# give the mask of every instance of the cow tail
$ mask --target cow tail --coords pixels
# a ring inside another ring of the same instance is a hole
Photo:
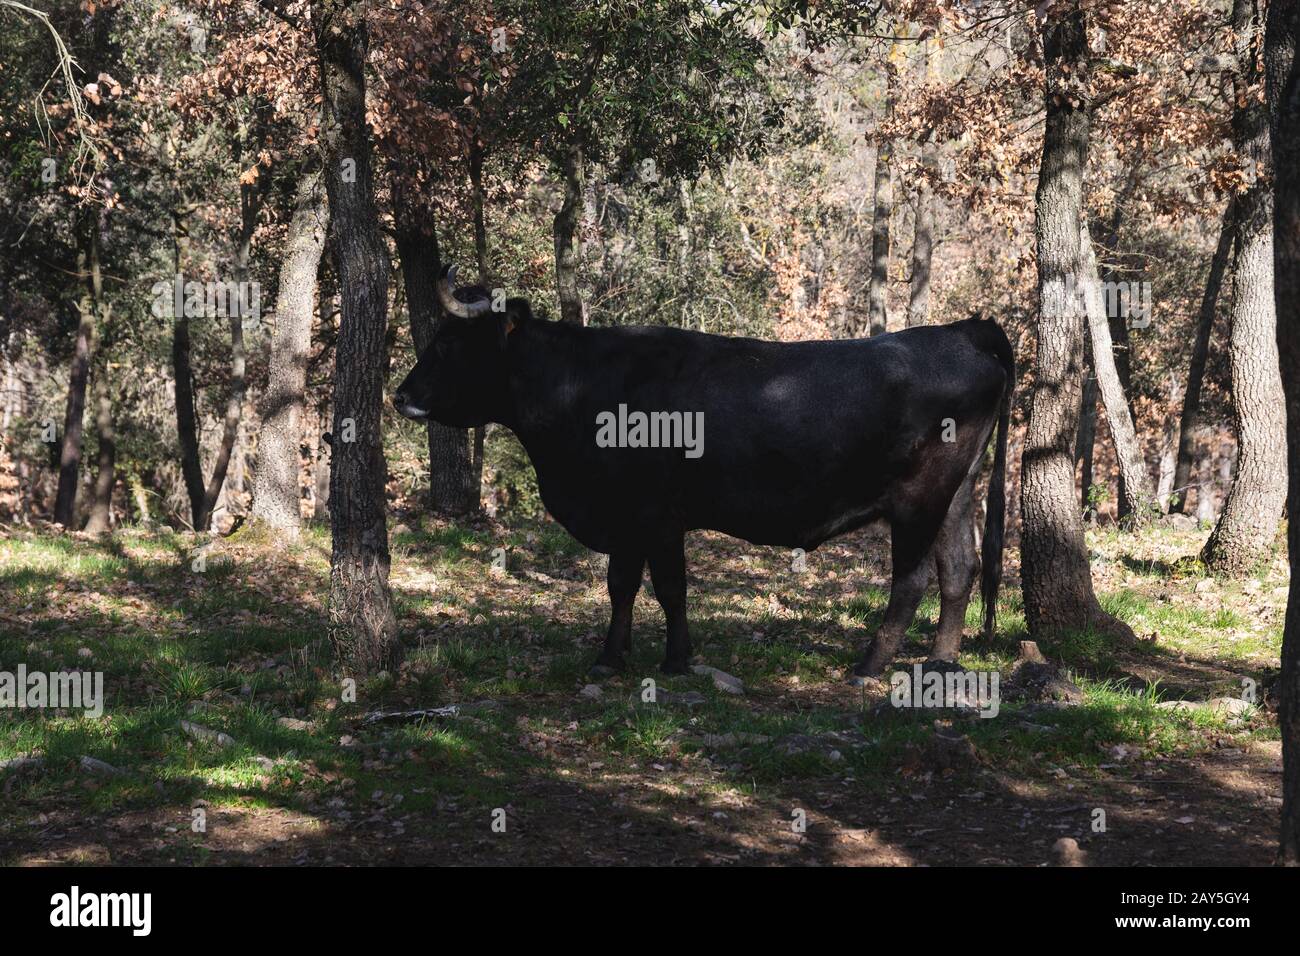
[[[1005,335],[998,328],[998,356],[1003,366],[1006,378],[997,427],[997,438],[992,472],[987,493],[985,526],[982,543],[981,562],[981,597],[983,609],[983,633],[986,640],[994,636],[997,598],[1002,578],[1005,522],[1005,493],[1008,434],[1015,375],[1013,351]]]

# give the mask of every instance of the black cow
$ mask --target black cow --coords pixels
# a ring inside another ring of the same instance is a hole
[[[496,421],[515,432],[535,466],[543,502],[555,519],[588,548],[609,554],[608,585],[613,617],[595,670],[622,669],[630,646],[632,610],[646,562],[668,625],[664,672],[682,673],[691,654],[686,615],[685,533],[709,528],[759,544],[811,550],[830,538],[882,518],[891,524],[892,586],[884,621],[853,674],[878,675],[891,662],[923,594],[933,553],[942,597],[940,620],[930,659],[952,661],[959,652],[964,616],[980,561],[974,545],[973,488],[994,427],[998,435],[984,532],[982,590],[985,632],[992,633],[1002,561],[1006,443],[1015,364],[1010,343],[997,323],[974,318],[944,326],[919,327],[869,339],[780,343],[712,335],[666,327],[588,328],[533,318],[527,300],[511,297],[497,313],[482,295],[453,295],[454,270],[443,271],[438,294],[449,316],[393,398],[398,411],[408,418],[467,428]],[[631,419],[638,413],[703,413],[703,447],[609,447],[611,418]]]

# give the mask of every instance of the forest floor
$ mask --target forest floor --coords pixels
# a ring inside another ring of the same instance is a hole
[[[1243,583],[1206,579],[1194,558],[1206,533],[1160,527],[1135,535],[1089,530],[1095,580],[1104,606],[1126,619],[1143,640],[1117,650],[1087,631],[1042,649],[1083,691],[1077,706],[1003,703],[997,717],[889,706],[886,689],[849,687],[843,676],[881,618],[888,593],[886,533],[871,529],[826,544],[796,573],[789,553],[704,533],[689,539],[691,625],[698,658],[743,680],[743,695],[723,694],[707,675],[662,676],[663,617],[646,584],[637,603],[632,662],[627,674],[597,683],[587,676],[608,622],[600,561],[550,522],[461,526],[411,519],[393,533],[392,589],[407,657],[399,672],[366,681],[344,702],[323,641],[329,565],[328,533],[314,528],[292,547],[278,550],[244,533],[205,544],[189,535],[124,530],[102,538],[0,530],[0,669],[103,671],[105,714],[0,710],[0,758],[41,757],[40,764],[0,770],[0,864],[286,864],[1052,864],[1057,839],[1074,837],[1090,865],[1272,863],[1280,814],[1280,742],[1265,692],[1278,665],[1287,581],[1284,554]],[[967,639],[963,665],[1007,672],[1025,635],[1014,549],[1010,552],[995,644]],[[1242,697],[1243,679],[1257,682],[1260,706],[1237,716],[1159,707],[1161,700]],[[922,660],[937,621],[937,598],[925,600],[899,664]],[[370,712],[456,705],[456,712],[419,720],[365,721]],[[218,742],[183,721],[229,735]],[[978,626],[978,599],[968,614],[968,634]],[[655,680],[656,703],[646,701],[644,679]],[[82,756],[112,765],[87,770]]]

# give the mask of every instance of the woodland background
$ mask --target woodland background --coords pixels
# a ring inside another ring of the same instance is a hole
[[[526,296],[550,318],[591,325],[656,324],[782,340],[876,335],[979,313],[998,319],[1015,344],[1021,374],[1013,417],[1008,500],[1028,633],[1039,640],[1082,629],[1129,647],[1134,629],[1094,595],[1084,526],[1203,532],[1188,560],[1199,574],[1251,581],[1277,565],[1287,492],[1286,415],[1274,303],[1269,68],[1287,76],[1294,3],[1256,0],[930,0],[695,3],[682,0],[207,2],[0,2],[0,516],[11,533],[99,535],[142,529],[189,534],[193,544],[243,532],[289,546],[318,522],[332,531],[328,614],[336,664],[364,674],[388,673],[405,655],[389,587],[388,523],[542,520],[532,467],[506,429],[417,428],[397,418],[385,400],[442,320],[432,281],[450,261],[484,288]],[[1275,16],[1272,60],[1263,26]]]
[[[454,260],[558,317],[556,233],[574,248],[573,308],[590,324],[658,324],[782,339],[840,337],[988,313],[1004,324],[1026,362],[1036,307],[1033,212],[1043,119],[1033,21],[1016,5],[906,3],[862,35],[809,35],[819,24],[764,33],[743,21],[677,47],[695,4],[638,5],[528,5],[379,4],[369,55],[380,78],[371,93],[378,199],[392,258],[388,380],[414,361],[412,308],[399,257],[399,233],[416,232],[416,270]],[[248,515],[285,265],[303,229],[318,228],[327,205],[303,203],[319,168],[319,86],[310,38],[254,4],[105,3],[47,5],[81,70],[93,152],[80,152],[47,34],[8,10],[4,52],[3,491],[0,507],[20,521],[54,517],[70,387],[90,394],[71,528],[83,526],[93,510],[100,445],[113,442],[117,472],[104,520],[194,526],[177,430],[173,323],[154,314],[158,281],[257,282],[261,321],[244,320],[237,345],[224,315],[192,320],[182,376],[190,380],[199,461],[218,529]],[[1117,3],[1107,34],[1112,56],[1144,67],[1099,110],[1087,174],[1089,218],[1106,281],[1150,283],[1148,325],[1111,316],[1116,362],[1159,502],[1211,522],[1226,496],[1237,448],[1229,403],[1227,292],[1205,293],[1228,204],[1246,176],[1230,141],[1234,84],[1222,61],[1232,46],[1226,3]],[[320,452],[339,315],[331,257],[320,254],[303,401],[302,517],[324,516],[329,458]],[[593,69],[580,180],[566,184],[561,149],[568,125],[559,47],[578,55],[595,34],[634,52],[608,51]],[[1114,446],[1092,391],[1079,449],[1081,501],[1104,521],[1121,510]],[[500,435],[488,452],[484,499],[488,508],[539,507],[510,438]],[[427,453],[411,428],[384,428],[393,500],[428,492]],[[1177,483],[1181,415],[1190,379],[1200,401]],[[412,210],[394,187],[404,175],[419,183]],[[1199,325],[1210,333],[1203,369],[1193,362]],[[491,57],[497,23],[509,53]]]

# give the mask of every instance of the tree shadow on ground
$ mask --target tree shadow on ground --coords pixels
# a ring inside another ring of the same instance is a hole
[[[396,580],[413,669],[393,683],[361,688],[366,707],[312,710],[312,730],[281,728],[274,719],[320,699],[322,677],[309,655],[290,663],[322,634],[319,555],[271,560],[251,579],[235,552],[230,570],[201,578],[186,570],[184,548],[173,549],[166,567],[111,542],[96,546],[119,562],[135,603],[109,614],[71,601],[41,615],[39,630],[0,631],[4,659],[48,641],[50,665],[76,666],[83,645],[122,683],[112,706],[134,712],[117,735],[0,725],[0,745],[8,749],[41,733],[50,750],[47,769],[0,776],[0,861],[25,863],[291,864],[1046,864],[1058,837],[1074,837],[1097,865],[1270,863],[1277,821],[1274,744],[1231,738],[1210,751],[1072,762],[1084,748],[1143,745],[1145,729],[1120,712],[1058,717],[1013,710],[987,722],[942,711],[877,712],[832,672],[852,659],[880,616],[885,594],[869,593],[849,628],[827,620],[827,596],[762,574],[733,577],[705,562],[693,587],[707,599],[723,590],[778,591],[784,612],[757,617],[723,603],[696,625],[707,659],[728,668],[732,657],[752,685],[742,698],[723,697],[702,677],[659,679],[669,693],[698,692],[705,703],[681,710],[642,707],[634,700],[662,653],[662,616],[647,591],[639,601],[632,667],[593,701],[576,694],[604,627],[603,594],[595,575],[537,581],[525,566],[461,599],[437,581],[438,607],[425,607],[422,585]],[[160,688],[157,675],[189,667],[214,669],[216,682],[204,692],[216,711],[195,717],[236,738],[229,750],[185,739],[175,728],[189,716],[185,685]],[[836,731],[864,742],[839,757],[711,747],[702,742],[705,732],[811,737]],[[494,709],[411,726],[379,727],[359,722],[362,708],[471,702],[486,687],[495,694]],[[68,588],[68,574],[0,571],[0,595]],[[934,745],[935,724],[971,739],[974,754],[957,761]],[[81,753],[121,765],[123,779],[98,780],[75,767]],[[904,654],[922,653],[932,618],[916,628]],[[1154,655],[1161,672],[1178,673],[1173,655]],[[191,831],[194,809],[206,809],[206,833]],[[1015,647],[1010,639],[979,652],[1007,654]],[[1098,809],[1106,811],[1106,832],[1091,829]]]

